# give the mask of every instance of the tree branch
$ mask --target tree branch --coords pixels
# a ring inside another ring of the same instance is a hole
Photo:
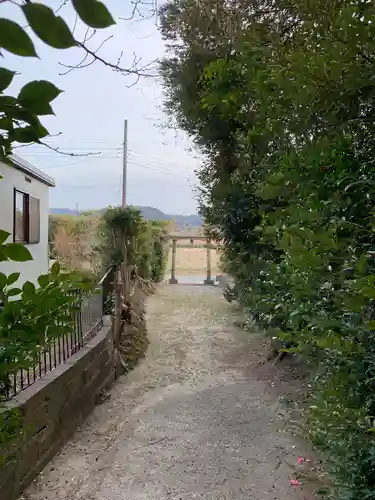
[[[127,21],[134,20],[137,15],[141,18],[136,21],[151,19],[153,16],[157,16],[158,10],[158,4],[157,0],[146,1],[140,0],[133,0],[129,3],[133,4],[131,15],[128,17],[119,17],[119,19]],[[150,7],[150,13],[146,16],[141,12],[140,7]]]
[[[66,156],[71,156],[84,157],[88,156],[99,155],[103,153],[100,151],[96,152],[76,153],[61,151],[59,147],[55,147],[48,144],[40,140],[34,142],[25,144],[21,144],[17,146],[14,146],[13,149],[18,149],[26,147],[34,146],[36,144],[41,145],[59,154]],[[47,136],[48,138],[55,137],[62,135],[62,132],[58,132],[57,134],[50,134]]]
[[[155,77],[159,76],[146,70],[156,61],[153,61],[141,67],[138,66],[141,59],[134,59],[131,68],[125,68],[120,65],[121,59],[123,55],[123,51],[121,51],[116,63],[110,62],[98,55],[98,51],[114,36],[112,35],[103,40],[95,50],[91,49],[87,46],[87,42],[95,35],[95,29],[94,32],[89,35],[87,30],[82,42],[77,40],[76,39],[77,46],[84,50],[85,54],[81,61],[76,64],[67,64],[59,62],[59,65],[67,69],[66,71],[59,73],[59,75],[65,75],[76,69],[81,69],[90,66],[96,62],[99,62],[116,72],[118,72],[124,75],[131,75],[136,76],[138,81],[140,77]]]
[[[96,52],[91,50],[83,43],[77,42],[78,45],[85,50],[88,54],[92,56],[95,61],[98,61],[117,72],[119,72],[131,75],[136,75],[140,77],[142,76],[147,77],[155,77],[158,75],[154,75],[147,73],[143,73],[142,69],[132,68],[124,68],[118,65],[119,64],[114,64],[106,60],[99,56]],[[145,68],[151,64],[151,63],[144,67]]]
[[[54,11],[55,15],[64,7],[68,4],[70,0],[63,0],[60,6]]]
[[[37,144],[40,144],[57,153],[65,156],[78,157],[85,157],[89,156],[100,155],[101,153],[100,151],[91,153],[92,152],[82,153],[72,153],[64,151],[61,151],[59,147],[54,147],[42,141],[38,141]]]
[[[76,69],[80,69],[85,68],[93,64],[96,61],[93,59],[86,63],[87,59],[88,59],[90,55],[86,50],[86,52],[83,58],[78,64],[74,65],[67,65],[63,63],[59,62],[58,64],[68,69],[66,71],[58,74],[61,75],[66,75],[72,71]],[[94,52],[95,53],[102,48],[105,43],[112,38],[113,38],[113,35],[111,35],[104,40],[103,40],[99,46]],[[84,39],[85,41],[89,40],[92,36],[87,37],[88,33],[87,29]],[[78,41],[77,44],[79,43]]]

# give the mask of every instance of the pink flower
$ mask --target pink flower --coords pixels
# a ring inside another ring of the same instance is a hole
[[[294,486],[299,486],[300,484],[300,482],[296,479],[291,479],[290,482],[291,485]]]
[[[303,464],[305,462],[305,458],[301,457],[298,457],[297,461],[299,464]]]

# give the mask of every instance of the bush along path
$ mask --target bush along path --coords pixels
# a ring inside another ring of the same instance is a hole
[[[294,353],[298,352],[316,375],[305,415],[311,441],[324,456],[325,466],[331,477],[329,500],[375,500],[375,400],[374,395],[375,351],[374,337],[375,271],[375,111],[374,60],[375,42],[375,12],[373,2],[346,0],[335,1],[307,0],[200,1],[168,0],[161,7],[160,30],[169,50],[161,64],[165,94],[165,109],[198,146],[203,159],[198,175],[202,189],[198,201],[207,226],[212,227],[212,238],[223,242],[224,269],[235,279],[239,298],[250,314],[284,346]]]
[[[158,293],[148,299],[148,325],[150,344],[146,357],[127,377],[120,378],[107,399],[98,407],[71,440],[45,469],[23,496],[29,500],[49,500],[57,497],[72,500],[151,499],[184,499],[202,498],[216,500],[313,499],[308,479],[311,475],[312,464],[303,442],[291,435],[286,428],[285,408],[281,401],[284,395],[279,389],[280,366],[259,363],[266,351],[259,334],[241,330],[234,325],[236,311],[222,297],[218,290],[210,287],[165,285],[159,288]]]

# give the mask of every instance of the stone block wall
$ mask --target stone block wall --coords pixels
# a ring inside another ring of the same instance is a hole
[[[113,383],[119,371],[114,354],[110,328],[108,324],[84,347],[71,358],[18,395],[8,406],[19,409],[23,424],[24,434],[22,441],[12,444],[17,448],[16,458],[6,465],[0,467],[0,493],[1,500],[14,500],[31,482],[59,449],[74,432],[79,424],[93,409],[101,393]]]

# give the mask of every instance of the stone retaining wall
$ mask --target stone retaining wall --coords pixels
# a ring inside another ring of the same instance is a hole
[[[21,443],[16,443],[17,454],[16,459],[0,468],[0,484],[1,500],[14,500],[42,469],[59,449],[75,431],[79,423],[92,411],[102,392],[110,386],[115,379],[119,371],[116,365],[109,323],[101,331],[83,348],[64,363],[25,390],[10,402],[10,406],[20,410],[24,431],[24,436]]]

